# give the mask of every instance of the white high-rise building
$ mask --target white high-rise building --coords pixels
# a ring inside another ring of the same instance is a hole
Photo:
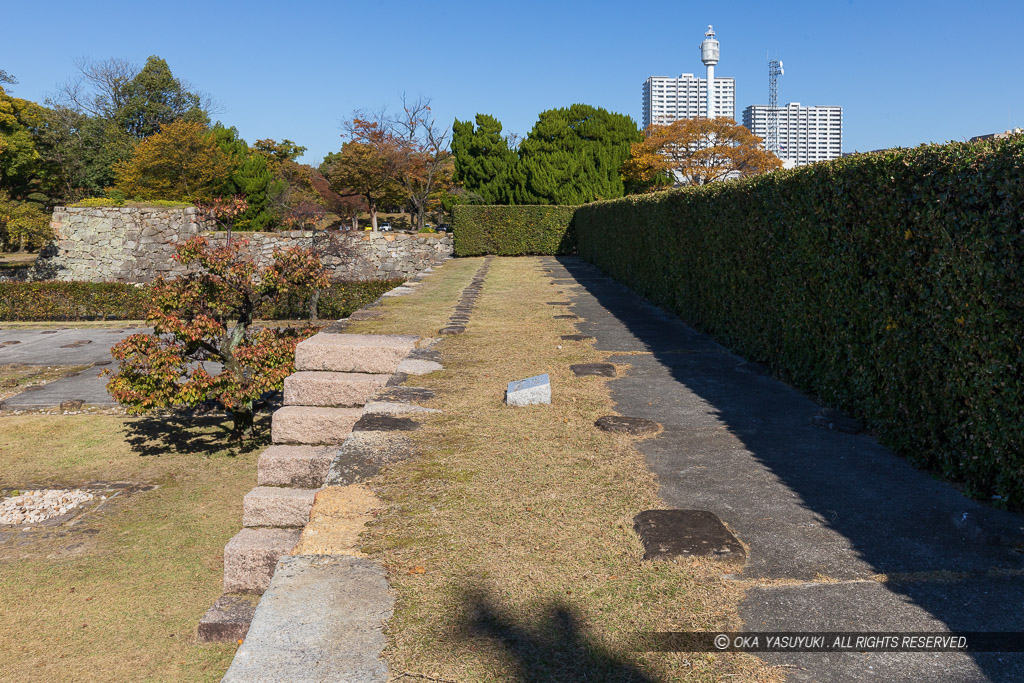
[[[705,116],[707,111],[707,79],[697,77],[689,73],[683,73],[678,78],[651,76],[644,82],[642,90],[643,94],[642,115],[644,128],[654,124],[667,124],[680,119],[691,119]],[[713,80],[713,110],[716,117],[727,117],[735,119],[735,78],[715,76]]]
[[[790,103],[778,108],[778,126],[779,156],[787,167],[807,165],[815,162],[839,158],[842,154],[842,106],[802,106],[798,103]],[[743,125],[756,135],[766,140],[768,136],[770,107],[766,105],[750,105],[743,112]]]

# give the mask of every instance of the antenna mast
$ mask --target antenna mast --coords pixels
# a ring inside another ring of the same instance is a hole
[[[769,98],[767,138],[765,144],[767,150],[778,156],[780,152],[778,121],[779,112],[778,105],[778,77],[784,74],[782,60],[769,60],[768,64],[769,70]]]

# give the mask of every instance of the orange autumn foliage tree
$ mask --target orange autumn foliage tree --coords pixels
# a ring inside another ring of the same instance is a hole
[[[649,185],[666,176],[672,176],[683,185],[702,185],[724,179],[731,175],[745,177],[781,168],[781,160],[763,148],[761,139],[731,119],[722,117],[713,119],[704,118],[679,120],[667,125],[651,125],[645,132],[645,139],[632,145],[630,158],[624,162],[621,173],[625,181],[641,185]]]
[[[116,186],[128,196],[143,200],[150,199],[194,201],[204,202],[222,194],[231,175],[231,161],[218,145],[214,135],[204,124],[193,121],[180,120],[162,126],[161,131],[144,139],[135,147],[132,157],[115,165]]]

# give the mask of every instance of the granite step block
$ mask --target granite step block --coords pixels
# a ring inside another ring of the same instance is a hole
[[[284,405],[291,406],[349,407],[363,406],[377,390],[385,385],[391,375],[350,372],[300,371],[291,375],[284,380]]]
[[[263,593],[269,585],[277,562],[282,557],[288,555],[301,538],[301,529],[244,528],[227,543],[224,550],[224,580],[223,589],[225,593]]]
[[[362,414],[359,408],[310,407],[304,406],[285,406],[274,412],[272,419],[272,443],[277,444],[294,444],[327,445],[342,443]]]
[[[257,486],[287,486],[310,489],[322,486],[329,470],[330,464],[338,449],[330,446],[292,445],[276,445],[269,448],[261,454],[258,461],[257,477]]]
[[[296,371],[307,371],[358,372],[376,374],[391,374],[414,347],[418,337],[406,335],[317,334],[299,343],[296,348]]]
[[[243,503],[243,526],[248,528],[257,527],[300,528],[308,522],[317,489],[304,489],[280,487],[257,486],[244,496]]]

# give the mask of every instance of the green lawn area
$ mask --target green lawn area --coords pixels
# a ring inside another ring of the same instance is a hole
[[[16,533],[0,526],[0,624],[0,678],[13,681],[218,680],[226,670],[237,646],[233,644],[198,644],[194,628],[204,612],[221,593],[223,545],[241,526],[242,496],[255,484],[256,458],[263,444],[254,444],[239,452],[223,448],[224,421],[219,418],[199,418],[190,425],[168,420],[100,415],[0,415],[0,490],[94,485],[98,482],[128,482],[158,487],[113,495],[96,510],[85,513],[76,524]]]

